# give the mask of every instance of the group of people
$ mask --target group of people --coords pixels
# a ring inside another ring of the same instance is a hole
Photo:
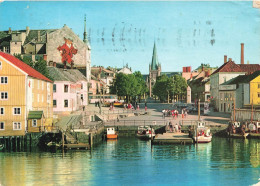
[[[137,103],[134,104],[136,106],[132,106],[134,105],[130,103],[126,104],[125,102],[124,104],[124,109],[127,110],[125,109],[139,110],[139,104]]]
[[[162,111],[162,117],[165,118],[167,116],[172,116],[174,118],[178,118],[179,113],[178,110],[174,110],[164,109]]]
[[[181,132],[181,125],[177,124],[177,122],[174,126],[171,121],[170,123],[169,121],[169,125],[166,127],[168,127],[167,130],[171,132]]]
[[[184,109],[186,108],[182,109],[182,117],[185,118],[187,117],[188,113],[186,109]]]

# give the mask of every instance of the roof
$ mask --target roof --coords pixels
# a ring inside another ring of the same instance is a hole
[[[38,32],[40,32],[40,36],[41,40],[40,43],[45,43],[47,42],[46,33],[50,33],[59,29],[48,29],[46,30],[30,30],[29,33],[24,42],[24,45],[30,42],[38,43],[37,39],[38,37]]]
[[[159,74],[163,75],[167,75],[165,76],[171,77],[175,75],[181,75],[181,72],[162,72]]]
[[[246,74],[251,74],[255,72],[256,71],[260,70],[260,65],[258,64],[238,64],[242,71],[248,73]]]
[[[20,69],[30,76],[38,79],[44,80],[49,82],[53,82],[52,81],[43,75],[39,72],[34,69],[28,65],[21,61],[15,57],[9,54],[2,52],[0,52],[0,56],[2,57]]]
[[[28,118],[29,119],[41,119],[42,117],[43,115],[44,117],[43,112],[44,111],[29,111]]]
[[[67,81],[74,82],[83,81],[87,81],[86,77],[78,70],[76,69],[65,69],[48,66],[47,68],[49,72],[50,77],[55,81]]]
[[[225,63],[212,73],[212,75],[217,73],[220,72],[245,72],[240,68],[241,67],[233,62],[235,61],[231,61],[226,63]]]
[[[237,84],[244,83],[248,83],[260,75],[260,69],[259,71],[255,71],[253,74],[247,75],[241,75],[231,79],[228,81],[220,85],[226,85]]]
[[[158,60],[156,46],[155,42],[154,44],[153,53],[151,66],[151,70],[157,70],[158,68],[159,63]]]

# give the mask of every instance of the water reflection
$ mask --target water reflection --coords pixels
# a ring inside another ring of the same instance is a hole
[[[257,183],[260,173],[260,145],[259,140],[246,140],[234,139],[214,138],[211,143],[194,145],[157,145],[151,146],[151,141],[144,141],[133,138],[121,138],[115,141],[111,141],[103,142],[100,146],[96,147],[91,151],[69,151],[64,153],[60,152],[53,153],[47,152],[4,152],[0,153],[0,166],[1,170],[0,179],[0,185],[86,185],[102,185],[106,184],[117,185],[123,183],[127,185],[144,184],[177,184],[186,185],[192,184],[201,184],[201,179],[208,185],[225,184],[248,185]]]

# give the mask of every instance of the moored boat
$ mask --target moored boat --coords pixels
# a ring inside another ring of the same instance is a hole
[[[141,139],[150,139],[155,137],[155,134],[154,129],[148,126],[139,126],[138,129],[136,136]]]
[[[194,137],[193,137],[195,142],[198,143],[207,143],[211,142],[212,138],[212,133],[211,135],[210,130],[209,128],[205,126],[205,122],[203,122],[199,121],[198,124],[196,132]]]
[[[114,127],[109,127],[108,129],[107,127],[107,131],[106,138],[109,139],[117,139],[118,137],[118,136],[117,132],[116,132]]]

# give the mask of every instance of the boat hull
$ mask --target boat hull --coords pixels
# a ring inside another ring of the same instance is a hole
[[[232,138],[245,139],[246,139],[249,134],[250,133],[245,133],[244,135],[238,134],[228,134],[228,137]]]
[[[140,139],[147,140],[151,139],[152,135],[154,139],[155,135],[156,134],[150,135],[152,134],[137,134],[136,136]]]
[[[117,139],[118,137],[118,135],[116,134],[107,134],[106,138],[109,139]]]
[[[194,137],[194,141],[197,143],[207,143],[211,142],[212,138],[212,136],[204,137],[206,136],[197,136],[199,137]]]

